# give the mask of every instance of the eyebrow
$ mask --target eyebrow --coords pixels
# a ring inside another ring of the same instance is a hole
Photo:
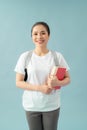
[[[45,33],[47,31],[42,31],[39,33],[43,33],[44,32]],[[34,31],[33,33],[38,33],[38,31]]]
[[[44,30],[42,31],[40,32],[47,32]],[[39,31],[34,31],[37,32]]]

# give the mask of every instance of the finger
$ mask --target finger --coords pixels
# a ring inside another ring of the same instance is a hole
[[[52,89],[48,90],[48,94],[49,94],[53,91],[51,90]]]

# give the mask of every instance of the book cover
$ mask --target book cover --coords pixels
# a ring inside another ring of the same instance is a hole
[[[59,67],[55,66],[52,68],[51,75],[56,75],[59,80],[63,80],[65,75],[66,70],[67,69],[63,67]],[[62,86],[56,86],[53,88],[58,89],[62,88],[60,87]]]

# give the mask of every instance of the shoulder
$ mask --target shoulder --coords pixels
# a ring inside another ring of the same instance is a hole
[[[66,68],[68,71],[70,69],[65,58],[61,52],[59,52],[55,51],[56,54],[59,62],[59,65]]]
[[[20,57],[25,59],[28,55],[32,53],[32,50],[28,51],[27,51],[20,54]]]
[[[52,53],[53,53],[59,58],[63,56],[61,52],[56,51],[52,51]]]
[[[54,55],[59,61],[59,63],[62,59],[64,62],[65,59],[62,53],[57,51],[53,51]]]

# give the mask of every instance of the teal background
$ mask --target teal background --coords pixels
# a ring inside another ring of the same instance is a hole
[[[14,68],[16,64],[18,58],[21,53],[27,50],[30,50],[34,48],[31,38],[31,28],[34,23],[38,21],[44,21],[48,23],[50,27],[51,31],[51,35],[48,46],[51,49],[59,51],[63,54],[69,65],[70,66],[71,84],[61,89],[61,109],[59,123],[59,130],[86,130],[87,128],[87,82],[87,60],[86,56],[87,48],[87,1],[83,0],[52,0],[54,1],[46,0],[16,0],[12,1],[6,0],[0,0],[0,130],[28,130],[27,121],[26,123],[25,113],[22,107],[22,96],[23,90],[17,88],[15,84],[15,75]]]

